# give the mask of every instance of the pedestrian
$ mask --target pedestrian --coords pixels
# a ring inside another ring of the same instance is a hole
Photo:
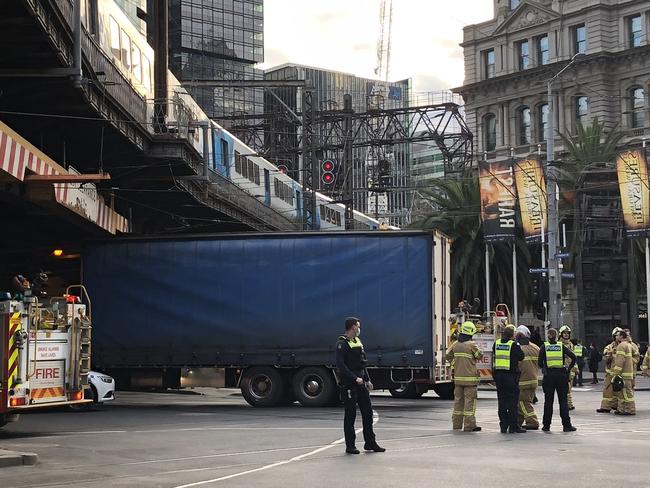
[[[633,341],[630,329],[626,328],[624,330],[628,336],[626,340],[630,345],[632,349],[632,355],[634,370],[635,373],[640,362],[640,349],[638,344]],[[635,388],[635,375],[632,379],[632,387]]]
[[[550,431],[555,393],[557,394],[563,428],[563,432],[572,432],[577,430],[571,423],[568,404],[569,371],[574,367],[576,359],[572,351],[558,339],[558,330],[550,328],[547,333],[548,338],[540,352],[538,362],[539,367],[543,370],[544,375],[542,384],[545,398],[542,430],[546,432]],[[570,361],[567,367],[566,360]]]
[[[543,342],[542,338],[539,331],[538,327],[534,327],[530,337],[530,342],[540,347],[542,346]]]
[[[642,370],[642,374],[647,377],[650,377],[650,345],[646,350],[644,357],[643,362],[641,369]]]
[[[500,339],[495,341],[493,349],[493,377],[497,388],[498,406],[498,411],[501,433],[526,433],[517,423],[517,407],[519,396],[519,388],[518,384],[519,372],[518,363],[524,359],[524,354],[520,347],[514,340],[515,327],[509,323],[504,329]]]
[[[356,438],[355,429],[356,410],[358,405],[362,416],[363,434],[365,443],[363,448],[368,451],[381,452],[386,450],[377,444],[373,428],[373,412],[369,393],[373,388],[366,368],[367,360],[363,345],[359,338],[361,330],[361,321],[355,317],[347,317],[345,321],[345,333],[339,337],[336,346],[336,362],[340,379],[340,390],[345,409],[344,420],[344,431],[347,454],[360,454],[355,443]]]
[[[573,386],[583,386],[583,372],[585,361],[586,352],[586,348],[582,344],[581,340],[577,338],[574,348],[574,353],[576,357],[577,361],[577,365],[578,371],[576,375],[573,380]]]
[[[523,360],[519,364],[520,373],[519,382],[518,424],[527,430],[535,430],[539,429],[539,421],[533,406],[533,402],[538,384],[538,375],[539,371],[538,360],[540,349],[538,346],[530,341],[530,330],[525,325],[520,325],[516,330],[516,338],[524,354]]]
[[[612,409],[616,410],[618,406],[618,400],[614,393],[612,383],[612,369],[617,348],[618,343],[616,338],[619,331],[623,330],[616,326],[612,331],[612,342],[605,347],[603,352],[603,356],[606,362],[604,383],[603,387],[601,405],[596,411],[599,413],[609,413]]]
[[[572,395],[573,380],[577,373],[578,369],[574,362],[574,366],[569,369],[568,388],[567,398],[569,410],[574,410],[575,408]],[[573,353],[574,346],[571,340],[571,328],[566,324],[561,327],[559,331],[562,344]]]
[[[597,384],[598,382],[597,371],[598,373],[599,364],[602,359],[602,355],[598,349],[592,341],[589,347],[588,359],[589,367],[590,372],[593,374],[592,384]]]
[[[476,425],[476,420],[477,386],[479,382],[478,370],[476,366],[477,360],[483,358],[483,354],[471,337],[476,333],[476,327],[472,322],[466,321],[460,326],[458,340],[451,345],[446,354],[446,360],[454,365],[453,375],[454,383],[454,403],[452,415],[452,426],[454,431],[462,429],[466,432],[476,432],[481,431],[481,427]]]
[[[618,407],[614,414],[621,415],[635,415],[634,382],[634,378],[636,371],[633,357],[634,353],[634,348],[629,338],[628,333],[624,330],[619,330],[616,337],[617,342],[616,353],[612,370],[612,383],[614,383],[619,376],[623,381],[623,388],[619,391],[614,391]]]

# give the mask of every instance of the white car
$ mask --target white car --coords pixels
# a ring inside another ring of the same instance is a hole
[[[91,370],[88,375],[88,382],[90,389],[85,391],[85,398],[88,399],[93,398],[93,404],[101,404],[107,401],[114,400],[115,396],[115,381],[111,376]]]
[[[91,370],[88,375],[88,385],[84,391],[84,399],[93,399],[92,403],[88,402],[82,404],[70,405],[70,409],[77,411],[85,411],[94,406],[101,405],[107,401],[114,400],[115,396],[115,381],[111,376]]]

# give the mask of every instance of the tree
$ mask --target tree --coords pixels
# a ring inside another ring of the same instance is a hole
[[[411,227],[438,230],[451,238],[452,299],[456,301],[478,297],[484,300],[485,294],[485,245],[480,216],[481,208],[479,178],[470,169],[457,178],[443,178],[434,180],[430,188],[422,193],[437,210],[413,223]],[[493,304],[501,302],[507,303],[512,310],[512,246],[508,243],[497,243],[490,247],[491,275],[491,292]],[[520,305],[528,302],[530,254],[522,238],[516,240],[518,258],[518,278]]]

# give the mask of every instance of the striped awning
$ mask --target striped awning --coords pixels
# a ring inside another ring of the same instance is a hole
[[[59,165],[11,129],[5,123],[0,122],[0,175],[6,175],[23,182],[27,173],[46,176],[59,175],[78,174],[77,172],[69,171]],[[53,187],[56,202],[112,234],[119,232],[128,232],[129,224],[127,220],[116,212],[105,203],[103,197],[97,194],[94,185],[86,185],[82,186],[78,183],[55,183]]]

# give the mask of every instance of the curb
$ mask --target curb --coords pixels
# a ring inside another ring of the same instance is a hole
[[[38,463],[38,455],[34,453],[28,453],[18,452],[6,450],[0,448],[0,468],[7,467],[26,465],[34,465]]]

